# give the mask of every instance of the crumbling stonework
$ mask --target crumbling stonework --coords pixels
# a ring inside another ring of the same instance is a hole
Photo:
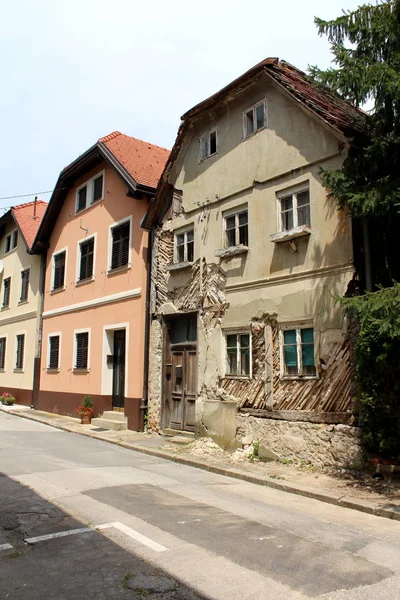
[[[150,362],[148,388],[148,420],[147,425],[148,429],[154,432],[160,430],[161,406],[161,396],[162,392],[161,387],[162,361],[162,329],[160,320],[155,319],[151,321],[150,334],[150,347],[149,351],[150,357]]]
[[[341,466],[352,466],[360,464],[363,457],[360,438],[361,434],[361,428],[341,424],[333,425],[298,422],[281,421],[270,419],[260,419],[248,415],[238,414],[237,420],[238,425],[237,434],[238,443],[245,436],[259,442],[263,447],[271,451],[281,459],[292,460],[296,462],[306,462],[320,467],[332,465]]]

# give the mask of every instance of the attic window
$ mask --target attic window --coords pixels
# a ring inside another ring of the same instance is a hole
[[[103,199],[104,197],[104,171],[97,174],[76,189],[76,205],[75,214],[89,208],[93,204]]]
[[[10,252],[16,248],[18,243],[18,231],[19,230],[15,229],[6,236],[5,241],[4,254],[6,254]]]
[[[200,162],[215,154],[218,152],[218,141],[217,130],[215,129],[208,132],[201,137],[199,141],[199,156]]]
[[[266,126],[266,102],[262,101],[248,109],[243,113],[243,121],[244,137],[245,139],[258,131]]]

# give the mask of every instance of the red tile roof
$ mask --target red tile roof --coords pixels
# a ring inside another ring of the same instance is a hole
[[[99,143],[103,143],[125,169],[134,179],[138,184],[154,188],[156,188],[170,153],[170,151],[166,149],[123,134],[118,131],[112,133],[99,139]]]
[[[21,232],[29,249],[31,249],[37,232],[47,207],[47,203],[41,200],[37,200],[35,205],[35,201],[12,207],[11,210],[13,217]]]

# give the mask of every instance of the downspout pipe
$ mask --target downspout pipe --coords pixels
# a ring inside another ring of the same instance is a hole
[[[150,309],[151,287],[152,247],[153,249],[153,229],[150,229],[148,233],[147,269],[146,278],[146,292],[145,315],[145,327],[144,350],[144,360],[143,383],[143,393],[140,408],[140,431],[144,431],[145,425],[145,418],[148,408],[148,390],[150,350]]]

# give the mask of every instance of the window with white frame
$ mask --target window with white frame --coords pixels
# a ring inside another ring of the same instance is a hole
[[[11,277],[10,277],[3,279],[3,301],[2,308],[8,308],[10,303],[11,283]]]
[[[75,333],[75,354],[74,369],[80,370],[87,370],[89,365],[88,361],[89,345],[89,331],[79,332]]]
[[[250,136],[266,126],[266,103],[264,99],[263,101],[258,103],[246,110],[243,114],[243,123],[244,139]]]
[[[53,335],[49,335],[48,342],[48,369],[53,369],[58,370],[60,367],[60,360],[59,362],[60,354],[60,334],[55,334]]]
[[[21,273],[21,287],[20,298],[20,302],[26,302],[28,299],[29,288],[30,274],[30,270],[29,268],[24,270]]]
[[[207,133],[200,137],[199,142],[199,155],[200,161],[202,161],[218,152],[218,138],[217,131],[218,130],[214,129],[207,132]]]
[[[309,227],[311,226],[310,209],[310,194],[308,186],[291,192],[287,192],[283,191],[278,194],[279,223],[280,227],[280,231],[288,231],[294,228],[304,225]]]
[[[6,337],[1,337],[0,340],[0,370],[3,371],[5,370],[6,349]]]
[[[246,207],[245,209],[241,209],[236,212],[232,212],[224,216],[224,230],[225,232],[224,247],[227,248],[240,245],[248,246],[248,212]]]
[[[5,240],[4,254],[6,254],[10,252],[16,248],[18,243],[18,230],[16,229],[6,235]]]
[[[53,275],[52,290],[56,290],[63,289],[65,285],[65,278],[66,256],[66,251],[64,250],[53,255]]]
[[[226,357],[226,375],[236,377],[251,377],[251,337],[250,332],[244,331],[239,332],[226,332],[225,335]]]
[[[18,370],[23,370],[24,364],[24,352],[25,338],[25,334],[18,334],[16,337],[16,356],[15,369]]]
[[[175,234],[175,263],[193,262],[194,258],[194,227],[185,231]]]
[[[111,253],[109,270],[119,269],[119,268],[128,266],[130,258],[131,236],[131,220],[129,219],[120,224],[117,224],[111,227]]]
[[[77,188],[76,195],[76,207],[75,212],[77,213],[87,208],[96,202],[102,200],[104,197],[104,171],[95,176]]]
[[[314,329],[310,327],[295,327],[281,329],[280,333],[281,353],[282,366],[281,373],[284,376],[294,376],[299,377],[316,376],[314,336]]]
[[[94,251],[94,237],[79,243],[79,262],[78,277],[78,281],[82,281],[93,278]]]

